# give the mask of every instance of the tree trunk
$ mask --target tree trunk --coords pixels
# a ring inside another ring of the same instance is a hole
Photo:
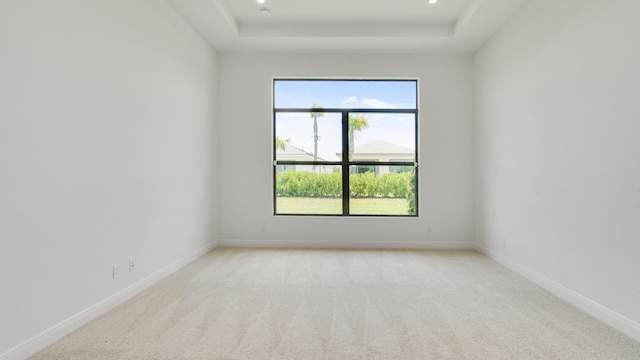
[[[314,133],[314,161],[318,161],[318,130],[317,117],[314,117],[313,129]],[[314,163],[313,168],[314,173],[316,170],[316,166]]]
[[[351,161],[353,160],[354,148],[355,144],[354,143],[354,130],[350,130],[349,133],[349,143],[348,160]]]

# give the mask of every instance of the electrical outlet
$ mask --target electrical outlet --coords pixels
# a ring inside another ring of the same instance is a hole
[[[120,265],[113,265],[112,271],[113,279],[115,279],[119,278],[120,274]]]
[[[135,270],[136,266],[136,264],[135,259],[130,259],[129,262],[129,271],[131,271]]]

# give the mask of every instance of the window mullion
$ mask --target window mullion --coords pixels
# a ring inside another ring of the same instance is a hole
[[[342,202],[343,216],[348,216],[350,212],[349,205],[350,184],[349,157],[349,141],[348,137],[349,123],[348,119],[349,115],[348,111],[343,111],[342,114],[342,178]]]

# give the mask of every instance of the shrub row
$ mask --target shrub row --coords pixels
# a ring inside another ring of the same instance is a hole
[[[338,171],[327,174],[319,174],[311,172],[290,170],[281,172],[276,175],[276,195],[290,197],[341,197],[342,189],[342,174]],[[369,172],[360,174],[350,174],[351,197],[386,197],[405,198],[409,197],[412,193],[413,174],[408,172],[400,173],[386,173],[376,177],[374,173]]]
[[[337,171],[329,174],[320,174],[304,171],[289,170],[277,173],[276,178],[276,196],[299,197],[339,197],[342,190],[342,184],[341,173]]]

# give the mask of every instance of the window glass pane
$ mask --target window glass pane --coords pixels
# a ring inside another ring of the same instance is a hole
[[[417,216],[416,157],[418,131],[417,80],[336,80],[314,79],[310,80],[276,79],[273,84],[274,114],[273,121],[274,175],[274,214],[281,215],[375,215]],[[342,182],[342,171],[349,173],[344,175],[346,183]]]
[[[357,109],[381,108],[386,109],[417,109],[417,81],[412,80],[308,80],[283,79],[274,81],[274,108],[311,108],[314,103],[326,108]]]
[[[342,176],[339,167],[329,169],[327,166],[321,173],[310,171],[310,166],[306,169],[302,166],[298,165],[295,170],[286,170],[277,172],[275,181],[276,193],[276,214],[303,214],[326,215],[338,215],[342,214]]]
[[[392,172],[389,166],[380,165],[371,167],[374,171],[361,172],[357,172],[354,165],[350,169],[350,214],[355,215],[416,215],[415,169],[412,166],[410,171],[400,172]]]
[[[398,173],[405,172],[409,172],[413,171],[414,167],[412,162],[404,159],[391,159],[390,162],[407,162],[407,165],[400,165],[390,166],[389,169],[390,172],[394,172]]]
[[[275,120],[275,130],[276,160],[289,161],[342,161],[337,155],[341,152],[342,144],[341,113],[323,113],[319,111],[312,113],[277,113]],[[315,152],[317,148],[317,159]]]
[[[349,128],[350,160],[355,161],[374,161],[381,162],[398,161],[415,162],[416,125],[416,114],[359,113],[350,113],[349,118]]]

